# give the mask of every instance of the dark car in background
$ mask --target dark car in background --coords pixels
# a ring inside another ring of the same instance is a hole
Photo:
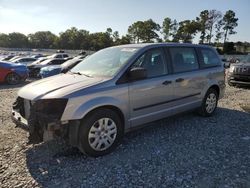
[[[6,62],[0,61],[0,82],[6,82],[8,84],[17,84],[21,82],[21,81],[25,81],[28,76],[28,70],[26,66],[22,64],[17,64],[9,62]]]
[[[32,77],[40,77],[40,69],[49,65],[60,65],[64,63],[66,61],[70,59],[68,58],[56,58],[54,59],[49,59],[45,60],[38,64],[32,64],[28,65],[29,72],[29,76]]]
[[[246,86],[250,86],[250,55],[248,55],[244,58],[238,63],[231,64],[228,73],[228,78],[227,76],[228,84],[231,86],[241,85]]]
[[[79,58],[74,58],[67,61],[60,65],[52,65],[44,67],[40,69],[40,75],[43,79],[44,78],[58,74],[62,73],[66,73],[68,71],[83,60],[84,58],[84,56],[83,56]]]
[[[14,57],[16,56],[12,54],[10,55],[5,56],[0,59],[2,61],[8,61]]]

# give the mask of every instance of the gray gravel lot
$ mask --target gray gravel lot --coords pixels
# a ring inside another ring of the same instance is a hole
[[[250,105],[250,89],[242,88],[234,88],[227,86],[225,97],[219,103],[219,107],[215,116],[208,118],[203,118],[198,116],[194,113],[189,113],[183,114],[152,123],[147,127],[128,134],[124,138],[122,143],[112,154],[97,158],[90,158],[83,155],[76,150],[69,147],[61,141],[56,141],[34,145],[27,145],[27,134],[24,130],[17,129],[10,119],[11,104],[16,99],[18,89],[22,86],[12,87],[0,85],[0,187],[105,187],[217,187],[233,187],[246,188],[250,187],[250,114],[240,107]]]

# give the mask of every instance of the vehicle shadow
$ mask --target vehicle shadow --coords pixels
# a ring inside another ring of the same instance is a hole
[[[167,187],[182,187],[185,185],[203,187],[220,187],[226,184],[231,180],[239,181],[236,187],[247,187],[250,181],[249,177],[250,171],[249,159],[250,153],[249,147],[250,137],[250,115],[246,112],[222,108],[218,108],[217,112],[213,117],[205,118],[194,115],[194,113],[186,113],[151,123],[146,127],[127,134],[122,143],[114,152],[105,156],[97,158],[88,157],[82,154],[76,149],[66,146],[63,142],[57,141],[50,142],[37,145],[26,151],[27,163],[27,167],[32,177],[43,187],[123,187],[138,187],[136,186],[160,187],[164,184]],[[235,173],[237,173],[239,180],[235,180]]]

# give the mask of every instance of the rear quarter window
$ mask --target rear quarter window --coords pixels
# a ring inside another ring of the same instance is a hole
[[[219,66],[220,64],[220,60],[216,53],[213,50],[209,49],[200,49],[201,57],[201,67],[208,68],[206,67],[210,67]]]
[[[197,70],[199,69],[199,65],[197,59],[196,53],[194,48],[182,47],[172,47],[170,48],[169,49],[170,55],[172,60],[172,64],[174,73],[188,72],[189,71]]]

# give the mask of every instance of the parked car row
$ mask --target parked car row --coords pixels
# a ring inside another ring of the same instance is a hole
[[[0,59],[0,73],[1,71],[0,78],[0,82],[5,82],[9,84],[16,84],[24,80],[28,77],[35,78],[43,78],[64,72],[68,71],[70,69],[78,63],[84,58],[86,57],[86,53],[81,55],[79,55],[73,58],[67,54],[62,51],[60,51],[52,55],[48,56],[42,54],[38,54],[30,56],[23,56],[11,54],[12,55],[6,55]],[[20,69],[22,70],[20,74]]]

